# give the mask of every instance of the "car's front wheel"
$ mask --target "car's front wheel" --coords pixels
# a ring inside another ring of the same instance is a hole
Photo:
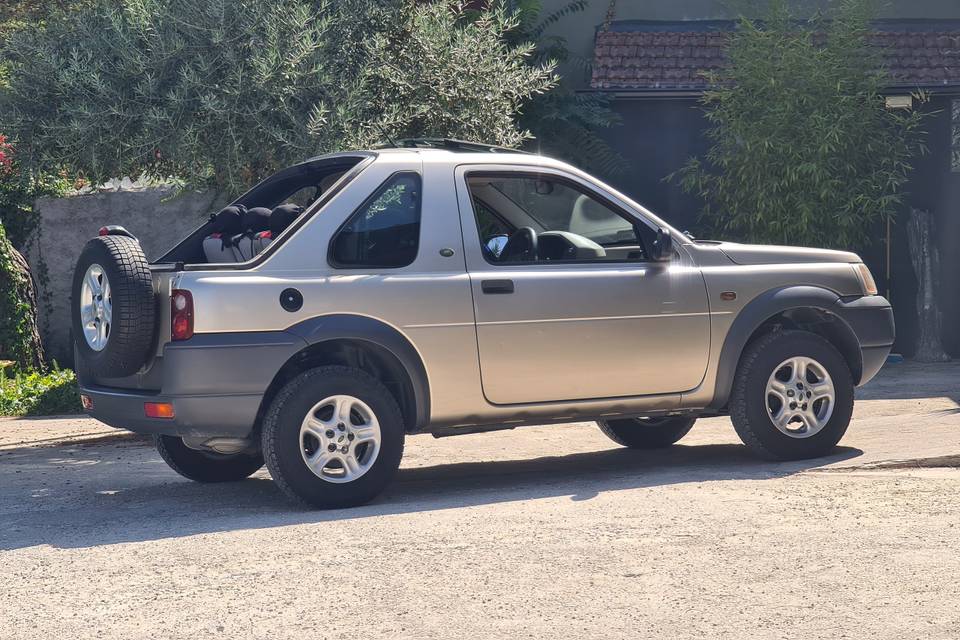
[[[304,372],[286,384],[275,397],[263,422],[262,443],[267,466],[276,483],[290,497],[319,508],[338,508],[360,505],[377,496],[395,475],[402,457],[405,433],[402,414],[395,398],[382,383],[362,370],[341,366],[324,366]]]
[[[599,420],[598,424],[602,432],[615,442],[624,446],[637,449],[653,449],[671,446],[682,438],[689,432],[696,420],[696,417],[674,416],[658,417]]]
[[[845,433],[852,415],[854,398],[854,386],[849,366],[833,345],[820,336],[806,331],[787,330],[774,332],[761,337],[748,346],[741,358],[729,404],[731,419],[738,434],[745,444],[761,457],[777,460],[801,459],[822,456],[834,448]]]

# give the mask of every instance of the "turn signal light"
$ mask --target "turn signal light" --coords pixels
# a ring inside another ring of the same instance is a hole
[[[174,409],[172,403],[158,403],[148,402],[144,404],[144,410],[146,417],[153,418],[158,418],[171,419],[175,417]]]
[[[854,265],[854,267],[860,281],[864,295],[869,296],[878,294],[878,289],[873,277],[868,267],[862,263],[858,263]]]
[[[186,290],[173,290],[171,298],[171,340],[176,341],[186,340],[192,337],[194,324],[193,318],[194,314],[192,294]]]

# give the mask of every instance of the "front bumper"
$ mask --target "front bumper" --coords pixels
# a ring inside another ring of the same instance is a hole
[[[198,334],[189,340],[165,345],[162,358],[153,365],[162,367],[161,390],[154,391],[103,386],[81,374],[79,391],[90,399],[92,406],[86,413],[111,426],[140,433],[198,437],[247,437],[254,428],[264,395],[277,373],[290,358],[307,344],[303,339],[286,332],[255,332],[257,333]],[[145,415],[144,403],[171,403],[174,409],[174,418],[150,418]]]
[[[889,302],[883,296],[866,296],[852,299],[840,299],[837,303],[835,312],[850,328],[855,334],[860,346],[861,356],[861,374],[857,382],[858,386],[867,383],[879,372],[891,350],[895,339],[895,327],[893,311]]]

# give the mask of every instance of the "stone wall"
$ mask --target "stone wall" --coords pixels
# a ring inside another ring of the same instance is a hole
[[[171,189],[149,189],[140,191],[127,191],[81,195],[58,199],[42,198],[36,203],[41,222],[40,233],[28,243],[26,256],[34,272],[42,301],[50,302],[49,310],[41,301],[40,326],[47,355],[65,366],[72,365],[73,357],[70,341],[70,303],[73,269],[85,242],[96,235],[100,227],[109,224],[121,224],[139,239],[148,259],[156,259],[197,227],[218,204],[218,196],[213,193],[186,192],[176,196]],[[38,276],[44,262],[46,267],[47,279],[45,286]]]

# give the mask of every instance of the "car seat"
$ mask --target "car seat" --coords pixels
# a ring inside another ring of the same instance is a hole
[[[272,242],[277,237],[297,219],[304,211],[303,207],[293,204],[285,204],[274,208],[269,217],[269,229],[257,233],[253,240],[255,255],[266,249]]]
[[[247,209],[241,205],[232,205],[225,208],[211,217],[212,226],[210,235],[203,239],[203,252],[208,263],[232,263],[240,261],[239,256],[233,245],[233,237],[242,230],[242,217]]]
[[[580,195],[575,202],[568,227],[569,232],[588,238],[598,237],[606,234],[615,233],[623,229],[623,220],[607,207],[585,195]]]
[[[263,207],[255,207],[246,211],[241,218],[241,232],[233,237],[233,245],[237,253],[240,261],[244,262],[252,259],[261,249],[258,235],[269,228],[269,222],[272,215],[270,209]]]

